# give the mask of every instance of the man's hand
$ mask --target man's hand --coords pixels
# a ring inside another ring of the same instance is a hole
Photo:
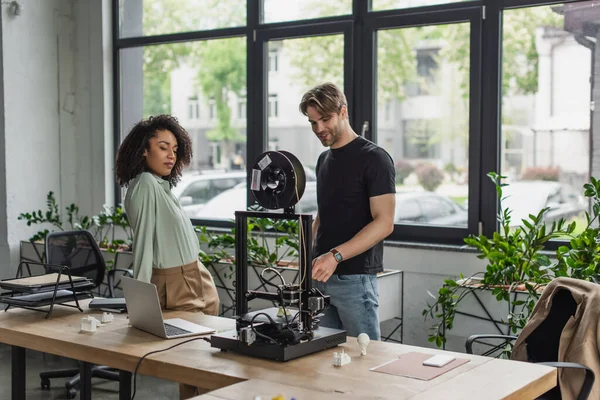
[[[338,263],[331,252],[327,252],[313,260],[312,267],[312,278],[318,281],[326,282],[331,276],[334,273]]]

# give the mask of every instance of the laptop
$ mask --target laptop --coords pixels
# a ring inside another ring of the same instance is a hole
[[[215,329],[200,325],[178,318],[163,320],[163,317],[159,301],[157,290],[154,284],[144,282],[139,280],[126,277],[122,277],[123,290],[128,313],[131,325],[136,328],[166,339],[180,338],[182,337],[214,333]]]

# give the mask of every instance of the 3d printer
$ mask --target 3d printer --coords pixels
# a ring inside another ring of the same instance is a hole
[[[282,361],[286,361],[329,348],[346,342],[346,331],[318,326],[318,316],[329,303],[329,297],[312,287],[312,214],[296,214],[294,206],[299,202],[304,192],[306,181],[304,169],[298,159],[287,151],[270,151],[261,154],[253,166],[250,189],[259,205],[270,210],[283,209],[283,213],[255,211],[235,211],[236,259],[236,330],[216,334],[211,336],[211,346],[252,356]],[[281,219],[298,221],[299,245],[299,266],[298,283],[286,283],[281,274],[271,267],[262,272],[271,271],[280,277],[281,284],[277,285],[269,281],[262,281],[276,288],[274,292],[248,290],[248,263],[247,258],[248,218],[262,218]],[[249,312],[248,302],[256,298],[270,300],[280,306]]]

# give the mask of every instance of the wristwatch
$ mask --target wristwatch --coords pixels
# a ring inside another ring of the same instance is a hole
[[[333,255],[336,261],[339,263],[344,260],[342,254],[336,249],[334,248],[329,251],[333,254]]]

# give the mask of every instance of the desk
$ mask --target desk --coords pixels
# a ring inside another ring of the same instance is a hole
[[[495,359],[490,360],[450,379],[436,384],[436,379],[430,381],[430,385],[420,392],[406,397],[400,397],[393,393],[381,398],[398,399],[423,400],[441,399],[446,400],[463,400],[467,398],[480,400],[488,399],[522,400],[535,398],[541,394],[535,385],[541,385],[541,381],[549,380],[553,374],[540,379],[542,371],[530,366],[539,367],[532,364]],[[257,379],[253,379],[225,387],[190,400],[253,400],[258,395],[264,400],[269,400],[278,395],[282,395],[287,400],[293,398],[300,400],[360,400],[368,398],[380,398],[373,396],[367,397],[353,393],[353,388],[349,387],[344,391],[329,392],[321,390],[317,387],[303,387]],[[539,381],[533,385],[534,379]],[[550,387],[555,386],[551,382]]]
[[[336,393],[344,394],[345,398],[378,399],[424,399],[438,392],[437,398],[448,398],[449,393],[456,393],[455,398],[495,399],[500,398],[532,398],[545,392],[556,385],[556,369],[544,366],[493,359],[474,355],[458,354],[457,357],[471,359],[467,363],[430,381],[424,381],[372,372],[367,369],[389,361],[399,354],[414,351],[436,354],[444,351],[383,342],[371,342],[368,348],[368,355],[361,358],[355,339],[349,337],[349,342],[341,346],[352,358],[352,363],[341,368],[332,367],[332,352],[340,349],[331,349],[284,363],[247,357],[210,348],[209,342],[198,340],[146,358],[138,373],[197,386],[207,390],[215,390],[250,380],[252,386],[257,380],[290,386],[298,393],[305,389],[329,396]],[[46,320],[37,313],[29,310],[16,309],[0,314],[0,341],[13,346],[13,374],[21,374],[25,369],[25,348],[76,359],[84,362],[110,366],[125,371],[133,372],[140,357],[151,351],[163,349],[187,339],[165,340],[130,327],[125,315],[116,314],[113,322],[100,328],[95,334],[79,333],[80,318],[85,315],[70,309],[55,310],[51,319]],[[220,330],[233,328],[234,320],[182,312],[166,312],[166,318],[181,317]],[[25,385],[13,380],[13,400],[22,399]],[[87,301],[81,303],[87,313]],[[89,398],[87,393],[82,393],[82,398]],[[236,386],[222,390],[236,390]],[[217,391],[208,395],[219,396]]]

